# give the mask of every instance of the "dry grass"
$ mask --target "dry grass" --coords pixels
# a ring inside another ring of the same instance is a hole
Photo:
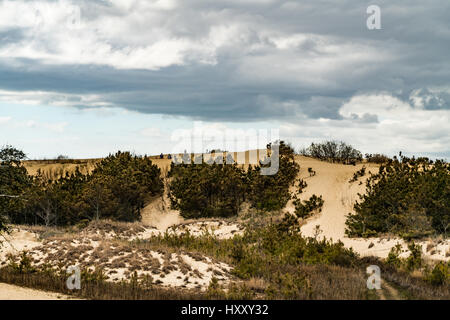
[[[450,300],[450,285],[442,285],[436,286],[431,284],[424,280],[423,276],[423,272],[417,270],[410,273],[402,270],[398,270],[385,264],[377,258],[371,257],[366,257],[362,259],[364,264],[371,265],[378,265],[381,269],[381,276],[383,280],[387,281],[398,290],[403,299],[422,300]]]
[[[82,281],[81,290],[69,291],[66,286],[66,276],[59,276],[53,273],[35,273],[23,274],[13,271],[8,268],[2,268],[0,271],[0,282],[12,284],[42,290],[56,292],[88,299],[103,300],[192,300],[205,299],[206,297],[202,292],[179,288],[175,289],[171,288],[164,288],[146,284],[150,281],[140,283],[134,282],[127,282],[113,283],[95,279],[89,279]]]
[[[132,242],[119,238],[112,239],[105,237],[96,236],[98,232],[93,233],[94,229],[84,230],[81,234],[57,234],[43,240],[41,244],[28,252],[33,266],[40,268],[48,266],[52,269],[65,268],[72,265],[78,265],[83,269],[101,271],[105,273],[106,280],[114,282],[131,281],[134,273],[141,280],[147,277],[155,283],[176,287],[184,286],[177,279],[183,275],[189,275],[192,279],[191,283],[196,283],[199,288],[206,289],[212,276],[217,276],[223,282],[227,282],[230,277],[229,267],[197,253],[192,254],[183,250],[161,246],[149,246],[140,241]],[[104,222],[100,224],[104,228],[101,232],[112,232],[125,233],[117,227],[128,228],[124,223],[119,225]],[[14,260],[19,263],[21,256],[15,256]],[[134,232],[131,227],[126,232]],[[196,270],[200,267],[202,271]]]

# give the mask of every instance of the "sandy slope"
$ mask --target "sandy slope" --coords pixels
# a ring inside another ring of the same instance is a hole
[[[32,232],[15,229],[0,249],[0,263],[5,264],[7,253],[17,254],[23,250],[34,252],[41,257],[58,260],[62,256],[73,258],[83,241],[96,244],[86,252],[86,260],[97,249],[99,256],[109,256],[106,264],[110,264],[116,278],[124,278],[126,269],[134,266],[130,264],[152,258],[152,269],[168,269],[168,271],[152,273],[153,277],[163,285],[179,287],[206,287],[214,273],[223,274],[223,280],[227,280],[229,267],[219,262],[214,262],[206,257],[192,257],[188,254],[164,254],[151,250],[142,252],[130,250],[128,256],[120,254],[122,250],[109,242],[113,238],[123,236],[117,232],[108,237],[108,233],[103,234],[100,239],[93,241],[96,234],[80,235],[80,239],[57,239],[44,243]],[[364,165],[360,164],[355,166],[329,163],[310,158],[297,156],[296,160],[301,166],[299,177],[305,180],[308,185],[300,197],[304,200],[309,198],[312,194],[321,195],[325,201],[323,209],[321,213],[307,220],[300,230],[307,236],[317,236],[316,225],[320,228],[319,236],[336,241],[340,240],[348,247],[352,248],[361,255],[371,255],[385,258],[392,247],[398,243],[402,244],[404,251],[403,256],[407,256],[406,244],[400,239],[390,238],[350,239],[345,236],[345,227],[346,215],[353,212],[353,206],[359,194],[365,191],[365,180],[368,174],[356,182],[348,183],[354,173]],[[228,221],[187,221],[180,216],[178,211],[170,209],[170,203],[166,192],[162,197],[154,198],[142,212],[142,230],[129,235],[126,231],[124,235],[128,240],[143,239],[166,232],[183,233],[187,231],[194,235],[199,235],[206,231],[214,234],[221,238],[228,238],[242,232],[241,225]],[[64,299],[69,298],[62,295],[8,285],[0,283],[0,299]],[[437,243],[430,241],[422,241],[424,257],[439,260],[450,260],[450,241]],[[36,173],[37,169],[53,169],[54,172],[75,170],[73,164],[59,165],[56,169],[49,163],[27,163],[27,168],[31,174]],[[172,160],[154,157],[153,161],[161,169],[162,175],[165,179]],[[246,162],[243,167],[248,166],[250,152],[238,153]],[[372,164],[364,164],[368,171],[376,172],[379,166]],[[125,268],[113,267],[116,258],[121,264],[125,264]],[[289,202],[285,210],[292,213],[295,207]],[[313,176],[309,176],[308,167],[317,173]],[[86,170],[92,170],[93,162],[86,165]],[[117,257],[113,251],[120,251]],[[238,152],[232,155],[236,159]],[[191,280],[186,283],[185,278]],[[99,263],[96,259],[93,263]],[[127,231],[132,230],[126,227]]]
[[[405,249],[407,245],[400,239],[383,239],[379,238],[365,239],[350,239],[345,236],[345,223],[347,214],[353,212],[353,206],[358,197],[358,192],[362,194],[365,190],[364,182],[367,176],[354,183],[348,182],[356,171],[364,165],[360,164],[355,166],[329,163],[297,155],[296,159],[301,165],[300,177],[304,178],[308,185],[301,197],[303,199],[307,199],[313,194],[322,195],[325,203],[321,214],[308,220],[302,228],[302,232],[307,236],[315,236],[315,226],[319,225],[322,231],[321,236],[335,240],[341,240],[346,246],[354,248],[357,252],[363,255],[373,255],[381,257],[386,257],[392,247],[400,242]],[[156,227],[159,231],[165,231],[170,227],[188,222],[183,219],[176,210],[171,210],[167,194],[151,202],[142,212],[142,221],[144,225]],[[450,250],[450,240],[445,242],[438,243],[422,242],[424,255],[432,259],[449,260],[450,256],[446,256]],[[38,169],[58,171],[70,171],[74,169],[75,164],[51,164],[44,161],[24,162],[30,174],[35,174]],[[155,156],[151,159],[161,170],[163,177],[167,176],[171,161],[166,156],[165,160]],[[251,154],[256,157],[257,150],[232,153],[234,159],[240,158],[245,160],[244,167],[248,167]],[[87,169],[92,170],[94,164],[98,159],[85,160]],[[372,164],[365,164],[369,171],[376,172],[379,166]],[[21,246],[30,245],[25,238],[16,243],[20,250]],[[294,208],[291,201],[286,207],[286,211],[293,212]],[[307,171],[309,167],[316,171],[316,175],[311,177]],[[296,188],[292,188],[293,193]],[[405,250],[405,255],[409,254]],[[428,245],[429,250],[425,249]],[[362,179],[363,183],[359,184]],[[372,244],[371,248],[367,248]]]
[[[366,239],[345,237],[345,227],[346,216],[350,213],[354,213],[353,204],[359,199],[358,193],[365,193],[365,182],[370,172],[374,173],[378,171],[378,165],[369,163],[359,164],[355,166],[330,163],[302,156],[296,156],[296,160],[301,166],[299,177],[304,179],[308,185],[300,197],[304,200],[309,198],[312,194],[321,195],[325,201],[322,213],[309,219],[301,229],[305,236],[315,236],[316,226],[319,225],[321,232],[320,236],[335,241],[341,240],[347,247],[351,247],[362,256],[371,255],[385,258],[393,246],[400,242],[404,250],[403,256],[408,256],[407,245],[403,240],[396,238],[374,238]],[[151,203],[144,209],[142,215],[144,224],[153,226],[163,231],[172,226],[178,225],[186,222],[176,210],[170,210],[169,198],[165,195]],[[433,243],[429,241],[421,241],[424,257],[436,260],[450,260],[450,257],[446,256],[450,250],[450,241],[439,243]],[[353,183],[348,183],[355,172],[363,167],[367,167],[366,176]],[[169,169],[170,159],[154,159],[153,161],[160,167],[163,173]],[[233,153],[234,160],[238,155],[247,163],[243,166],[248,168],[249,152]],[[290,201],[285,210],[292,213],[295,209]],[[316,176],[309,176],[308,167],[316,171]],[[427,246],[434,248],[427,251]],[[295,187],[290,191],[295,193]]]
[[[6,263],[8,253],[15,255],[19,253],[24,250],[30,250],[39,245],[40,245],[40,242],[35,234],[21,229],[16,228],[12,229],[10,234],[6,234],[0,237],[1,244],[0,245],[0,264]]]
[[[304,179],[308,184],[301,196],[302,199],[308,199],[312,194],[321,195],[325,201],[322,212],[318,217],[314,217],[302,228],[302,232],[306,235],[313,236],[315,225],[320,225],[321,229],[327,238],[340,239],[344,238],[346,215],[353,211],[353,205],[358,198],[357,193],[359,192],[363,193],[365,189],[364,184],[360,185],[358,181],[350,184],[348,181],[352,178],[354,172],[362,168],[362,163],[355,166],[329,163],[305,157],[298,157],[297,162],[301,165],[300,177]],[[379,168],[372,164],[365,164],[368,171],[376,172]],[[317,175],[310,177],[308,171],[309,166],[316,172]]]
[[[355,251],[364,256],[371,255],[386,258],[392,247],[400,243],[405,251],[402,256],[408,256],[407,246],[403,240],[396,238],[371,238],[367,239],[349,238],[345,236],[345,227],[346,216],[350,213],[354,213],[353,206],[358,197],[358,193],[364,193],[365,189],[365,184],[368,174],[364,177],[353,183],[348,182],[353,177],[353,173],[360,169],[363,165],[362,163],[355,166],[329,163],[305,157],[297,157],[297,161],[301,167],[300,176],[309,184],[300,198],[307,199],[313,194],[322,195],[325,202],[321,213],[309,219],[305,225],[301,228],[302,233],[307,236],[314,236],[317,224],[322,231],[319,237],[325,237],[334,241],[340,240],[348,247],[352,247]],[[437,260],[444,260],[448,261],[450,257],[446,256],[450,249],[450,241],[446,241],[438,244],[431,241],[423,241],[419,243],[422,247],[424,256],[430,259]],[[363,164],[367,167],[367,172],[375,173],[378,169],[378,166],[373,164]],[[310,177],[308,171],[308,166],[317,172],[315,176]],[[291,204],[287,209],[292,212],[293,208]],[[434,250],[427,250],[428,245],[432,246]],[[370,243],[374,245],[369,248]],[[364,183],[359,184],[360,180]]]

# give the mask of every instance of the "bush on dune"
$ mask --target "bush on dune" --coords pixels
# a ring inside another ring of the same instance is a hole
[[[249,193],[248,197],[252,207],[262,211],[268,211],[279,210],[285,207],[287,203],[291,198],[289,187],[293,185],[300,169],[299,165],[295,161],[295,154],[293,148],[289,145],[282,141],[278,143],[279,153],[279,168],[277,173],[273,175],[260,175],[261,169],[270,165],[259,164],[257,167],[250,167],[248,171],[248,177],[249,184],[248,193]],[[268,145],[269,150],[272,146]]]
[[[186,218],[213,217],[229,217],[238,214],[241,203],[247,201],[255,208],[261,211],[269,211],[282,209],[290,199],[289,187],[293,184],[300,168],[294,158],[294,150],[282,141],[278,143],[279,149],[279,168],[276,174],[270,175],[261,175],[261,169],[271,165],[261,163],[256,166],[250,166],[247,172],[236,164],[225,164],[223,158],[221,163],[205,164],[172,164],[170,174],[172,178],[169,186],[172,206],[180,211],[182,216]],[[269,150],[273,145],[268,145]]]
[[[321,160],[334,162],[338,162],[346,164],[354,164],[358,161],[362,161],[362,155],[360,151],[352,147],[352,146],[341,141],[327,141],[320,143],[313,143],[307,148],[300,151],[302,155],[316,158]]]
[[[120,152],[109,156],[98,163],[93,171],[86,175],[81,173],[77,167],[73,174],[67,173],[55,180],[49,180],[42,171],[38,171],[36,176],[29,176],[20,161],[13,164],[3,161],[4,166],[0,178],[0,190],[17,195],[19,198],[12,198],[0,199],[3,203],[0,210],[3,216],[7,216],[10,222],[18,224],[43,224],[47,226],[54,225],[62,226],[75,224],[86,219],[95,220],[108,218],[113,220],[130,221],[138,220],[140,216],[140,211],[149,197],[163,193],[163,185],[160,175],[160,169],[151,162],[150,158],[135,156],[128,152]]]
[[[172,162],[171,172],[172,180],[170,184],[170,195],[172,207],[180,210],[181,215],[185,218],[214,217],[226,217],[237,215],[241,204],[245,199],[246,178],[244,170],[240,168],[235,164],[231,165],[219,164],[188,164],[174,165]]]
[[[7,229],[6,225],[9,220],[10,216],[15,216],[20,214],[24,210],[26,203],[23,197],[27,190],[30,188],[32,181],[22,163],[26,156],[23,152],[8,145],[0,149],[0,232]]]
[[[372,236],[381,233],[395,233],[407,239],[417,238],[433,234],[443,234],[446,238],[450,225],[450,164],[439,160],[434,162],[426,158],[408,158],[400,156],[400,160],[395,158],[379,168],[378,174],[372,174],[366,182],[366,195],[360,195],[360,201],[354,205],[356,213],[347,218],[347,235],[352,236]]]

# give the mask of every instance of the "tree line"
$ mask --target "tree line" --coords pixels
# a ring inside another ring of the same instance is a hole
[[[56,179],[48,179],[42,171],[38,171],[37,175],[29,176],[22,162],[26,158],[24,153],[10,146],[6,146],[0,152],[0,225],[4,226],[7,222],[17,224],[38,224],[63,226],[76,224],[80,222],[107,218],[122,221],[134,221],[140,219],[140,212],[148,198],[152,196],[162,194],[163,186],[160,170],[147,156],[140,157],[127,152],[119,152],[102,160],[91,173],[82,174],[78,168],[71,174],[67,173]]]
[[[333,141],[325,141],[321,143],[313,143],[307,148],[300,150],[300,154],[306,156],[313,157],[321,160],[333,162],[337,162],[347,164],[354,164],[358,161],[362,161],[363,157],[361,152],[345,142],[331,140]]]

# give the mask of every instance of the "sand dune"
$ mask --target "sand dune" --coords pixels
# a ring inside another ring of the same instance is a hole
[[[372,164],[359,164],[355,166],[329,163],[310,158],[300,156],[296,158],[301,167],[300,176],[309,184],[300,197],[300,199],[308,199],[313,194],[322,195],[325,202],[321,213],[308,219],[305,225],[302,226],[301,231],[306,236],[314,236],[318,225],[321,231],[319,237],[325,237],[334,241],[342,241],[346,247],[352,248],[361,255],[366,256],[374,256],[386,258],[392,247],[399,243],[402,245],[404,251],[402,255],[408,256],[407,244],[402,239],[393,237],[389,238],[370,238],[366,239],[356,238],[349,238],[345,236],[345,226],[346,216],[350,213],[354,213],[353,206],[355,202],[359,199],[358,193],[365,193],[365,182],[368,176],[368,172],[375,173],[378,169],[378,165]],[[450,259],[447,255],[450,251],[450,241],[443,241],[439,243],[429,240],[419,241],[419,243],[422,247],[424,257],[428,259],[449,261]],[[349,184],[349,180],[353,177],[353,173],[362,168],[363,165],[367,168],[366,176],[359,179],[355,182]],[[309,166],[316,172],[317,175],[310,177],[308,171]],[[292,205],[288,205],[287,209],[292,212],[294,209]],[[431,245],[435,250],[427,250]]]
[[[330,163],[302,156],[296,156],[296,160],[301,166],[299,177],[303,178],[309,185],[299,197],[304,200],[309,198],[312,194],[321,195],[325,201],[322,212],[318,215],[308,219],[301,229],[302,233],[306,236],[314,236],[318,225],[321,231],[320,237],[325,237],[334,241],[341,240],[346,246],[351,247],[362,255],[373,255],[385,258],[392,247],[399,243],[404,247],[407,256],[406,243],[398,238],[389,238],[351,239],[345,236],[345,225],[346,217],[349,213],[353,213],[353,206],[358,197],[358,193],[365,193],[365,181],[369,174],[353,183],[348,183],[354,173],[364,165],[369,173],[378,171],[378,165],[372,164],[359,164],[355,166]],[[184,220],[176,210],[170,209],[170,203],[166,193],[163,197],[158,197],[152,200],[144,209],[142,213],[142,221],[144,225],[155,227],[160,231],[164,231],[173,226],[193,222]],[[423,254],[430,259],[449,260],[450,240],[438,242],[422,241]],[[50,161],[27,161],[25,165],[30,174],[35,174],[38,169],[51,170],[56,173],[62,171],[72,172],[78,164],[66,163],[61,164]],[[252,150],[248,151],[231,153],[235,161],[239,159],[245,162],[242,166],[246,169],[250,164],[255,162],[260,153],[265,154],[260,150]],[[161,159],[157,156],[152,156],[152,161],[160,168],[163,177],[167,177],[167,173],[170,169],[171,160],[166,155]],[[82,166],[84,165],[86,170],[90,171],[99,159],[79,160]],[[291,201],[284,210],[291,213],[295,210]],[[308,168],[312,168],[316,172],[315,176],[309,177]],[[427,250],[431,245],[435,250]],[[227,153],[222,153],[225,158]],[[206,159],[211,155],[205,155]],[[200,155],[195,153],[194,157]],[[293,193],[296,188],[292,188]]]

